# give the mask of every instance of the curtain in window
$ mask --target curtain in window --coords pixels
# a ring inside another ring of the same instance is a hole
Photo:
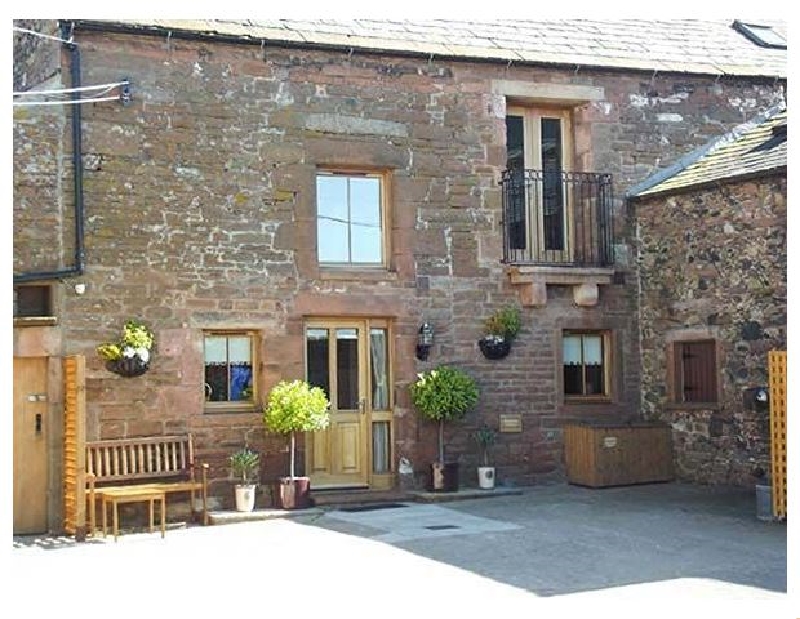
[[[389,422],[383,421],[373,423],[373,472],[378,473],[385,473],[390,470],[389,461],[389,430],[390,426]]]
[[[388,382],[387,359],[387,341],[385,329],[370,329],[370,342],[372,373],[372,408],[375,410],[383,410],[388,409]]]

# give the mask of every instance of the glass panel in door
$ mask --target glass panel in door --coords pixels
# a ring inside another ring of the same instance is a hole
[[[527,246],[527,224],[525,190],[525,155],[524,116],[508,115],[506,119],[507,160],[506,168],[511,171],[510,184],[506,191],[510,201],[509,212],[505,215],[508,219],[509,249],[524,250]]]
[[[542,226],[543,246],[545,250],[564,250],[564,199],[562,178],[563,164],[562,137],[562,124],[559,118],[541,118],[541,155],[542,177]]]

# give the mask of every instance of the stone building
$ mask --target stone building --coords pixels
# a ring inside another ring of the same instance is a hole
[[[630,190],[636,218],[640,289],[639,312],[643,416],[667,421],[672,427],[678,477],[692,482],[751,485],[758,475],[770,470],[769,403],[756,397],[756,390],[768,386],[768,351],[787,349],[787,112],[781,104],[692,153]]]
[[[436,453],[436,427],[419,419],[409,402],[408,385],[421,370],[445,363],[462,367],[477,379],[481,393],[477,409],[447,429],[447,454],[461,462],[462,483],[473,485],[478,450],[469,437],[478,424],[510,421],[493,452],[499,482],[518,485],[564,480],[562,428],[569,421],[595,419],[622,421],[642,418],[635,235],[624,192],[659,168],[785,99],[787,51],[731,21],[380,22],[262,21],[64,21],[59,25],[20,20],[17,27],[55,34],[71,43],[47,40],[48,54],[30,62],[31,34],[15,32],[15,79],[25,73],[25,91],[98,86],[79,95],[96,102],[14,108],[14,366],[38,358],[48,400],[41,403],[47,449],[40,474],[48,527],[58,527],[61,491],[62,356],[85,355],[86,435],[90,439],[192,432],[200,459],[211,464],[211,492],[217,505],[233,502],[226,457],[246,443],[262,453],[262,484],[287,471],[285,440],[263,433],[259,404],[278,379],[307,377],[328,386],[334,401],[332,430],[302,445],[300,461],[313,486],[394,487],[399,458],[409,458],[421,482]],[[94,349],[117,336],[129,318],[146,322],[157,338],[148,373],[124,379],[108,371]],[[477,345],[486,318],[507,304],[521,308],[523,327],[508,358],[484,359]],[[434,346],[424,362],[414,355],[421,324],[434,327]],[[58,95],[16,96],[15,102],[57,100]],[[783,25],[769,24],[758,32],[786,37]],[[15,420],[27,414],[15,394]]]

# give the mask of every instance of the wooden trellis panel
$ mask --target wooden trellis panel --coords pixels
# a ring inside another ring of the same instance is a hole
[[[786,436],[787,418],[787,399],[786,395],[787,379],[787,351],[769,351],[770,424],[771,440],[773,516],[777,518],[786,518],[787,514],[787,440]]]
[[[85,538],[85,511],[86,507],[85,490],[85,358],[81,356],[71,356],[64,359],[65,404],[64,415],[64,499],[65,531],[81,541]]]

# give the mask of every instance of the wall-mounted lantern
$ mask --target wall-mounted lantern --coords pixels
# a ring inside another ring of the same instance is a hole
[[[416,351],[416,356],[418,360],[427,360],[434,341],[434,329],[432,325],[426,322],[419,327]]]

